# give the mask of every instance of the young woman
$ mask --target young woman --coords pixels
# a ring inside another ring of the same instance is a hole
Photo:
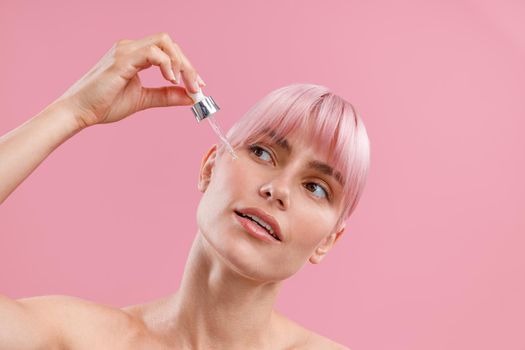
[[[364,125],[350,103],[321,86],[309,84],[293,84],[273,91],[258,102],[226,135],[238,158],[234,160],[222,144],[212,146],[202,160],[198,188],[203,194],[197,212],[198,227],[178,291],[161,299],[118,309],[68,296],[43,296],[14,300],[0,296],[0,349],[286,349],[348,349],[342,345],[304,328],[273,309],[280,288],[284,280],[293,275],[306,263],[318,264],[344,232],[346,220],[355,209],[364,187],[369,165],[369,142]],[[116,122],[140,110],[153,107],[189,105],[193,103],[185,89],[193,93],[205,85],[181,50],[166,33],[161,33],[138,40],[121,40],[110,49],[99,63],[64,94],[32,119],[0,138],[0,204],[60,144],[83,129],[96,124]],[[157,64],[167,80],[177,83],[173,72],[180,73],[186,87],[143,88],[136,73]]]

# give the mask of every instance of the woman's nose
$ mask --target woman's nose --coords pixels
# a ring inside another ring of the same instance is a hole
[[[285,184],[277,185],[273,183],[267,184],[261,187],[260,193],[265,199],[277,202],[278,206],[282,209],[285,209],[289,207],[289,191]]]

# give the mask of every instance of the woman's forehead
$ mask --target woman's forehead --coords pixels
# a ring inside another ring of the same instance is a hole
[[[325,145],[314,135],[316,134],[309,130],[296,129],[284,135],[280,134],[273,129],[268,129],[268,128],[260,132],[254,139],[262,139],[273,143],[284,151],[289,155],[298,154],[302,151],[306,151],[311,148],[314,152],[318,160],[326,161],[329,151],[327,145]]]

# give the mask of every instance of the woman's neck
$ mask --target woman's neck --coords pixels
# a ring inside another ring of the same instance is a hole
[[[190,251],[179,290],[167,299],[159,314],[153,318],[162,335],[175,340],[181,348],[200,349],[275,349],[278,333],[277,316],[273,309],[281,283],[257,281],[248,278],[235,271],[234,267],[220,255],[199,231],[195,238]]]

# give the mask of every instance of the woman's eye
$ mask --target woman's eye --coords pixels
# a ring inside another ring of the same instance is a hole
[[[255,154],[258,158],[264,160],[259,156],[262,154],[266,153],[269,155],[269,159],[268,159],[264,161],[270,161],[272,160],[271,153],[263,148],[255,144],[253,144],[249,146],[250,151]],[[314,185],[323,192],[324,192],[324,196],[327,200],[331,200],[330,199],[329,191],[328,191],[322,186],[317,183],[313,182],[311,182],[307,184],[310,185]],[[321,196],[316,196],[323,199],[322,194]],[[311,193],[315,193],[317,191],[315,191]]]
[[[263,148],[256,145],[250,145],[249,148],[251,152],[255,154],[258,158],[260,158],[258,153],[259,153],[259,151],[265,152],[269,155],[270,155],[268,160],[272,161],[272,158],[269,152]],[[264,160],[266,159],[262,159],[262,158],[260,159]]]
[[[311,182],[307,184],[309,185],[311,184],[317,186],[317,188],[321,189],[322,191],[323,193],[324,191],[325,197],[326,199],[330,199],[328,192],[324,187],[314,182]]]

